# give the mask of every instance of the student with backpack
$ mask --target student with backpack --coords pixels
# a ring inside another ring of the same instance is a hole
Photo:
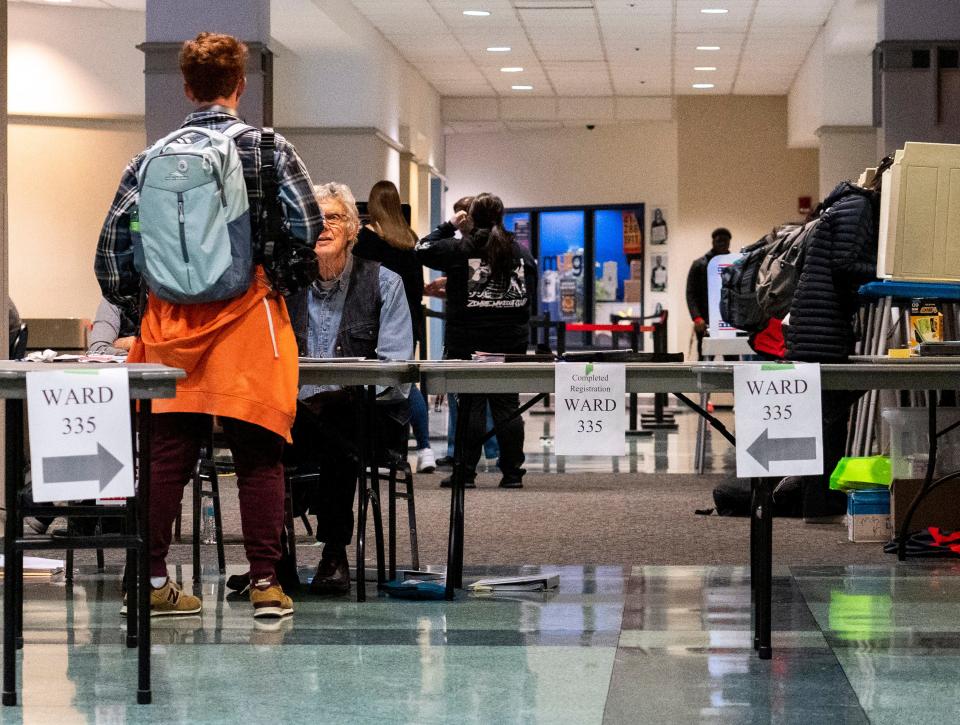
[[[176,399],[154,402],[150,500],[151,615],[187,615],[200,613],[201,599],[185,593],[167,576],[166,561],[174,519],[213,415],[219,417],[230,445],[237,473],[244,544],[252,576],[250,595],[255,617],[280,617],[293,613],[292,602],[277,582],[275,567],[280,558],[284,502],[282,452],[295,417],[298,383],[297,347],[282,291],[317,267],[312,249],[324,225],[309,175],[292,145],[280,136],[241,124],[236,108],[245,87],[246,45],[231,36],[204,32],[184,44],[179,57],[187,97],[197,106],[180,129],[134,158],[126,168],[100,234],[94,267],[105,298],[137,317],[145,293],[141,332],[129,354],[128,361],[160,363],[184,369],[187,376],[178,382]],[[288,234],[287,256],[278,251]]]

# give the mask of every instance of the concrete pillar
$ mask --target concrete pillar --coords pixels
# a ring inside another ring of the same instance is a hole
[[[0,358],[8,358],[9,345],[7,320],[9,312],[8,307],[9,276],[8,253],[9,246],[7,212],[8,206],[7,177],[7,104],[3,103],[0,109],[0,119],[2,130],[0,137],[0,313],[2,322],[0,333]],[[7,3],[3,1],[0,5],[0,98],[7,99],[7,41],[8,35],[7,12]],[[6,487],[5,472],[5,448],[0,453],[0,484]],[[5,411],[0,409],[0,430],[5,431]]]
[[[402,203],[407,203],[412,205],[416,204],[417,189],[418,181],[416,170],[417,167],[414,155],[410,152],[405,150],[400,152],[400,168],[398,188]]]
[[[428,234],[432,228],[430,224],[431,216],[431,170],[425,162],[416,165],[418,180],[418,196],[416,214],[411,216],[411,225],[420,237]]]
[[[7,105],[5,102],[0,112],[3,132],[0,136],[0,321],[2,321],[0,335],[0,358],[4,359],[8,358],[9,344],[8,333],[9,265],[7,166]],[[7,43],[8,35],[7,12],[7,3],[0,3],[0,98],[7,99]],[[4,460],[0,455],[0,467]]]
[[[960,136],[960,3],[937,0],[880,0],[878,17],[879,41],[875,50],[874,123],[880,127],[879,146],[881,154],[888,154],[903,146],[906,141],[956,143]]]
[[[267,46],[270,39],[270,0],[220,0],[216,3],[197,2],[193,0],[146,0],[146,42],[139,46],[145,55],[145,111],[147,138],[152,142],[181,125],[184,117],[194,108],[184,95],[182,77],[179,70],[178,55],[183,42],[203,31],[227,33],[239,38],[249,46],[246,90],[240,102],[239,110],[245,121],[256,126],[269,126],[273,124],[273,91],[272,54]]]
[[[877,130],[871,126],[821,126],[817,131],[819,142],[819,191],[820,199],[825,198],[839,182],[850,179],[855,182],[865,168],[876,166],[878,160],[877,153]]]

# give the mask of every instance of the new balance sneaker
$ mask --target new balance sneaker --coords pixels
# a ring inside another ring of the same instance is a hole
[[[254,607],[254,618],[280,618],[293,614],[293,603],[291,598],[285,594],[279,584],[270,579],[264,579],[259,581],[250,588],[250,600]]]
[[[194,595],[184,593],[177,584],[168,578],[167,582],[162,587],[151,589],[150,599],[151,617],[198,615],[202,609],[202,600]],[[126,594],[120,612],[122,616],[127,616],[127,601]]]
[[[417,473],[423,473],[427,474],[432,473],[436,470],[437,465],[436,464],[434,453],[431,448],[424,448],[417,451]]]

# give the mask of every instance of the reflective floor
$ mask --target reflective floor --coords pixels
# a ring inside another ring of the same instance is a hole
[[[914,723],[955,721],[960,692],[960,564],[923,562],[906,565],[777,569],[774,592],[774,658],[760,662],[751,650],[749,585],[745,569],[730,567],[558,567],[561,586],[556,593],[477,598],[463,595],[455,602],[412,602],[379,598],[370,583],[368,603],[298,596],[295,616],[273,628],[255,625],[248,601],[227,599],[221,576],[204,574],[202,616],[153,621],[153,706],[135,705],[136,654],[124,646],[117,571],[83,570],[71,589],[62,582],[27,584],[24,651],[19,655],[23,707],[0,709],[1,722],[110,723],[138,722],[403,723],[636,723],[739,722]],[[516,573],[517,568],[468,568],[467,577]],[[189,582],[191,572],[185,567],[172,573]]]

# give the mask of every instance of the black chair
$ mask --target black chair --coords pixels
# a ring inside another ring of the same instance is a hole
[[[9,360],[19,360],[25,357],[26,353],[28,338],[28,329],[26,323],[21,323],[16,335],[9,340]]]
[[[420,567],[412,467],[404,456],[393,456],[378,469],[379,481],[386,481],[388,488],[388,514],[389,578],[393,580],[396,576],[396,500],[406,500],[410,542],[411,566],[414,570]],[[398,491],[398,484],[405,490]]]

